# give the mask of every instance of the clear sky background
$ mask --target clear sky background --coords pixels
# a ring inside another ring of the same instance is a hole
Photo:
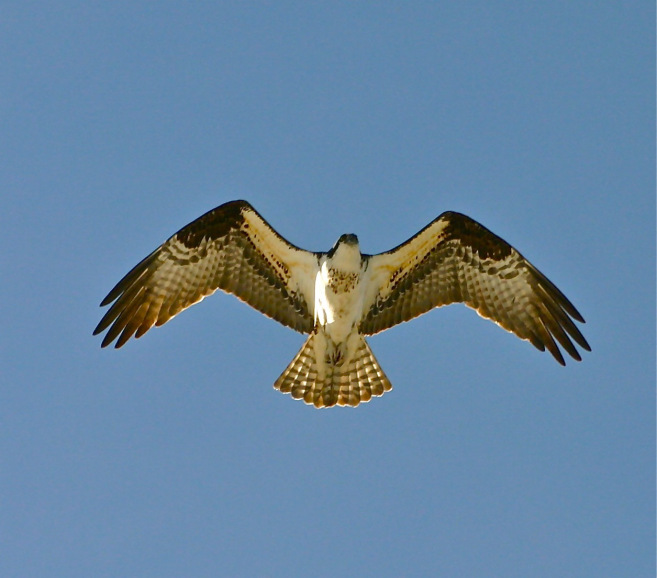
[[[4,2],[0,11],[1,340],[0,344],[0,576],[93,576],[655,576],[655,117],[654,6],[652,2],[49,2]],[[97,304],[127,271],[176,230],[215,206],[238,197],[248,199],[291,243],[326,251],[343,232],[358,233],[363,252],[377,253],[401,243],[446,209],[466,212],[514,245],[562,289],[588,320],[583,330],[594,351],[565,367],[460,305],[437,310],[371,339],[370,343],[395,390],[360,407],[318,411],[271,388],[305,338],[220,293],[119,351],[102,349],[91,333],[102,313]]]

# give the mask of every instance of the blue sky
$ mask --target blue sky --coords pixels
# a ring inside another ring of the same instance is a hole
[[[654,576],[655,454],[655,82],[653,2],[558,2],[542,3],[158,2],[5,2],[0,12],[0,172],[3,191],[0,362],[0,574],[4,576]],[[316,410],[273,390],[271,385],[299,349],[304,338],[221,293],[118,351],[102,349],[91,333],[102,313],[97,305],[117,280],[172,233],[212,207],[235,198],[246,198],[291,242],[312,250],[327,250],[343,232],[357,232],[364,252],[375,253],[398,245],[446,209],[467,213],[514,245],[562,289],[588,321],[583,330],[594,351],[565,367],[461,306],[446,307],[372,338],[370,343],[395,390],[356,409]]]

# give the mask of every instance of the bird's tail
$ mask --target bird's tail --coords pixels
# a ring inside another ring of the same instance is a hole
[[[369,401],[372,396],[380,396],[392,389],[390,382],[378,363],[364,337],[359,336],[359,342],[352,358],[341,364],[326,362],[322,371],[318,370],[315,347],[315,334],[311,334],[301,349],[283,373],[275,382],[274,387],[284,393],[290,393],[294,399],[302,399],[308,404],[313,404],[316,408],[337,406],[356,406],[360,403]]]

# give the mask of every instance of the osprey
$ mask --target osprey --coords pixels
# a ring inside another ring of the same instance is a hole
[[[588,352],[591,348],[573,321],[585,320],[560,290],[509,244],[469,217],[455,212],[445,212],[410,239],[390,251],[375,255],[361,254],[356,234],[343,234],[328,252],[311,252],[295,247],[278,234],[247,201],[239,200],[220,205],[181,229],[131,270],[104,298],[101,307],[114,302],[94,331],[94,336],[109,328],[101,344],[104,348],[115,340],[117,349],[133,336],[139,338],[154,325],[160,326],[182,311],[219,289],[234,295],[262,313],[291,328],[309,336],[299,352],[275,383],[275,388],[316,407],[356,406],[393,388],[364,338],[444,305],[461,302],[543,351],[547,349],[561,365],[566,365],[557,341],[574,360],[582,360],[571,339]]]

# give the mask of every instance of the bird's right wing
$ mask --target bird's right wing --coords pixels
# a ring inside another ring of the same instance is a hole
[[[104,348],[118,337],[116,348],[120,347],[132,336],[140,337],[154,325],[162,325],[181,311],[220,289],[237,297],[264,314],[297,331],[307,333],[313,329],[314,280],[318,266],[317,255],[294,246],[281,237],[246,201],[231,201],[212,210],[181,229],[130,271],[110,292],[102,302],[101,307],[114,302],[94,331],[94,336],[110,327],[102,342]]]

